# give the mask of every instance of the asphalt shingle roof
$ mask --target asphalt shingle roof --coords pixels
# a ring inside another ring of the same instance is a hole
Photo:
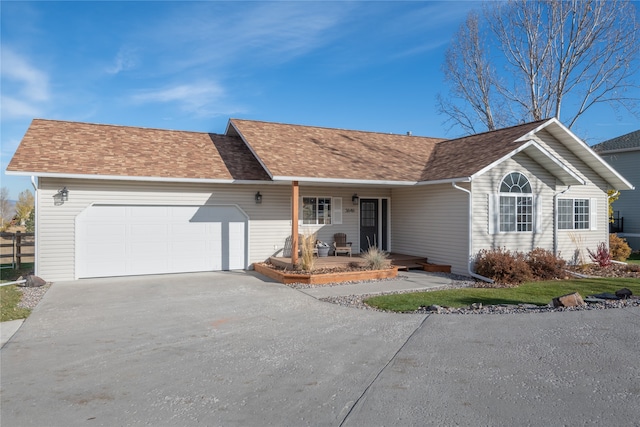
[[[328,179],[395,181],[418,181],[423,171],[424,165],[435,145],[443,139],[327,128],[245,120],[231,119],[230,123],[239,131],[242,136],[273,176],[289,176]]]
[[[197,179],[246,180],[269,180],[268,175],[240,138],[215,134],[72,122],[40,119],[34,119],[7,168],[8,171],[18,171],[67,174]]]
[[[640,148],[640,130],[636,130],[636,131],[620,136],[611,139],[595,145],[591,148],[595,151],[599,153],[615,150],[623,150],[627,149]]]
[[[445,139],[327,128],[235,119],[231,119],[227,135],[35,119],[27,131],[7,170],[14,171],[68,175],[86,175],[165,178],[170,179],[270,180],[262,164],[275,177],[342,180],[400,182],[432,181],[468,177],[518,148],[525,141],[514,142],[545,122],[540,121],[451,140]]]

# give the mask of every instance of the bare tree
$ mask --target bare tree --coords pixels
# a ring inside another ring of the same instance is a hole
[[[630,90],[638,87],[638,61],[640,57],[640,29],[634,4],[627,0],[571,0],[565,1],[543,0],[534,1],[512,0],[487,4],[482,21],[472,12],[448,50],[443,68],[449,88],[449,99],[439,95],[439,107],[454,127],[459,126],[466,132],[475,132],[480,128],[491,130],[501,126],[551,117],[559,118],[570,128],[591,107],[600,103],[608,103],[614,108],[623,107],[637,116],[637,99],[629,95]],[[488,51],[500,53],[489,60]],[[500,111],[501,117],[496,117],[496,111]],[[468,114],[470,108],[476,115]]]

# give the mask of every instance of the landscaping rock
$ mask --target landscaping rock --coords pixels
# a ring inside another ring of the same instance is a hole
[[[611,293],[605,292],[603,293],[591,295],[591,297],[603,299],[608,300],[617,300],[621,298],[616,295]]]
[[[615,294],[618,297],[622,299],[626,299],[632,296],[632,291],[627,288],[623,288],[621,289],[616,291]]]
[[[19,286],[26,287],[40,287],[45,285],[46,281],[39,277],[34,275],[28,275],[24,278],[20,277],[18,280],[25,280],[27,281]]]
[[[552,302],[554,307],[574,307],[583,306],[586,304],[578,292],[569,294],[554,298]]]

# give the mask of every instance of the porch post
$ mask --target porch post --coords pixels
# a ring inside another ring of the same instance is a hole
[[[292,201],[291,236],[291,241],[292,245],[291,250],[291,261],[294,266],[298,263],[298,249],[299,245],[298,238],[299,233],[298,230],[299,206],[299,190],[298,181],[292,181]]]

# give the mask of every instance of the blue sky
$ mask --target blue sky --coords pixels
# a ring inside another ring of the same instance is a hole
[[[448,132],[444,117],[437,114],[436,93],[445,91],[441,69],[445,49],[469,10],[480,7],[480,3],[471,1],[439,2],[155,2],[23,2],[1,1],[1,97],[0,105],[2,186],[8,187],[12,199],[31,186],[28,178],[6,176],[4,170],[33,118],[43,118],[222,133],[230,117],[363,130],[443,137],[458,137],[455,131]],[[599,107],[572,129],[591,144],[636,130],[640,125],[630,114]]]

